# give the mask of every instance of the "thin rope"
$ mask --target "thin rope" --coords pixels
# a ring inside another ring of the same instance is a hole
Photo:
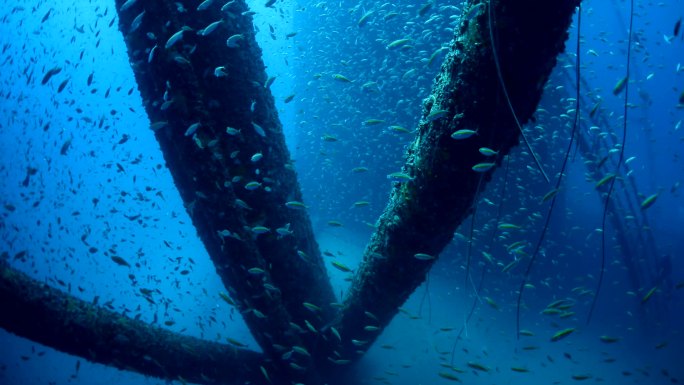
[[[510,110],[520,134],[538,169],[548,184],[550,180],[541,163],[538,157],[532,148],[525,134],[516,114],[503,79],[493,33],[493,17],[492,4],[493,0],[490,0],[488,7],[489,31],[494,60],[499,82],[503,91],[507,104]]]
[[[555,186],[555,191],[559,191],[560,187],[567,165],[579,122],[580,116],[580,43],[581,21],[581,4],[578,8],[577,32],[576,59],[576,89],[575,112],[571,137],[567,148],[558,179]],[[518,291],[518,295],[516,307],[516,338],[520,339],[520,311],[523,292],[529,276],[532,266],[536,259],[546,234],[555,204],[557,196],[557,192],[552,198],[550,206],[546,216],[544,226],[535,247],[526,269]]]
[[[627,60],[625,83],[624,109],[623,114],[623,129],[622,142],[619,155],[619,159],[617,164],[615,173],[616,177],[612,178],[604,205],[602,218],[601,257],[601,269],[599,274],[599,278],[596,289],[587,319],[587,324],[590,323],[602,285],[605,270],[606,258],[605,246],[606,242],[605,229],[608,207],[609,203],[620,168],[623,162],[625,143],[626,145],[627,127],[629,85],[630,73],[631,45],[632,40],[634,0],[630,0],[629,36],[628,34]]]

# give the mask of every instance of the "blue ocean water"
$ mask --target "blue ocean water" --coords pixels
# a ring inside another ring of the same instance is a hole
[[[581,135],[592,145],[589,154],[573,149],[544,241],[526,283],[520,315],[520,338],[516,324],[517,299],[526,264],[542,231],[550,203],[544,196],[554,188],[542,179],[524,145],[511,152],[477,201],[475,215],[466,219],[429,274],[429,280],[416,291],[354,370],[358,384],[446,384],[445,372],[471,384],[532,384],[589,382],[652,384],[683,383],[684,371],[681,367],[684,283],[684,202],[681,198],[684,104],[684,32],[674,30],[684,11],[679,1],[634,2],[626,140],[623,144],[625,92],[612,92],[627,71],[630,1],[583,1],[579,49],[577,19],[537,112],[524,131],[552,180],[558,176],[571,130],[574,110],[576,58],[580,57],[582,116]],[[14,267],[82,299],[99,303],[181,333],[221,342],[230,337],[259,350],[238,313],[218,297],[224,289],[177,193],[144,111],[117,22],[113,1],[7,1],[0,15],[1,77],[0,102],[0,252],[7,251]],[[405,147],[412,141],[424,98],[428,96],[464,5],[442,1],[426,2],[279,1],[271,8],[250,0],[268,74],[277,78],[271,87],[321,250],[355,270],[393,184],[386,176],[401,169]],[[0,384],[159,384],[167,381],[96,365],[0,330]],[[622,149],[629,168],[620,172],[614,198],[620,207],[602,229],[603,190],[589,170],[598,164],[616,162]],[[586,322],[601,270],[601,236],[605,236],[606,270],[591,322]],[[326,255],[329,274],[338,295],[344,297],[351,275],[332,268]],[[139,263],[132,269],[116,265],[102,253],[108,249]],[[629,228],[629,241],[646,249],[627,249],[615,233],[614,222]],[[46,85],[40,83],[45,73],[56,66],[63,68]],[[559,341],[551,341],[553,334],[568,328],[575,331]],[[139,288],[151,289],[155,305],[146,301]],[[640,207],[653,193],[658,195],[652,206]],[[185,7],[196,7],[201,1],[177,1]],[[2,304],[2,311],[12,311],[12,304]],[[12,258],[24,250],[26,258]]]

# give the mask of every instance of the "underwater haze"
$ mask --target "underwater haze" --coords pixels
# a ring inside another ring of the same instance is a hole
[[[684,7],[680,0],[646,1],[583,0],[579,24],[576,13],[564,54],[560,55],[533,120],[522,129],[552,182],[545,181],[523,143],[502,159],[486,188],[475,199],[472,215],[466,218],[423,282],[361,360],[350,369],[354,384],[430,385],[435,384],[669,384],[684,383],[684,200],[682,196],[684,141]],[[0,12],[0,252],[12,267],[76,297],[176,332],[222,343],[237,342],[252,350],[261,351],[238,312],[219,295],[226,291],[190,219],[149,123],[130,63],[113,0],[34,1],[6,0]],[[343,301],[395,181],[388,176],[402,170],[406,148],[414,138],[424,106],[459,21],[482,10],[443,0],[401,0],[396,2],[275,0],[248,0],[272,91],[306,205],[337,299]],[[185,382],[154,378],[98,364],[54,350],[0,329],[0,384],[160,384]],[[579,83],[580,119],[570,152],[566,154],[575,115]],[[201,0],[177,0],[177,7],[198,8]],[[566,156],[568,162],[559,189],[554,188]],[[13,303],[1,303],[0,312],[13,312]],[[482,149],[483,156],[497,157],[497,149]],[[603,217],[608,196],[613,205]]]

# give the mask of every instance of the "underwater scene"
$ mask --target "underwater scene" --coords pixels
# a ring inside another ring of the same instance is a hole
[[[684,63],[684,5],[678,0],[525,0],[400,0],[395,2],[303,0],[5,0],[0,19],[0,384],[346,384],[671,384],[684,383]]]

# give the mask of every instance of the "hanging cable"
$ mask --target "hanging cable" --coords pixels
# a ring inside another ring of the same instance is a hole
[[[493,17],[493,0],[490,0],[488,6],[488,26],[493,55],[498,78],[500,84],[507,103],[520,134],[538,169],[547,183],[551,181],[550,180],[541,163],[538,157],[532,148],[523,130],[513,106],[503,79],[493,33],[493,25],[494,21]]]
[[[469,312],[461,328],[457,334],[456,338],[452,347],[451,356],[451,365],[454,366],[455,352],[456,348],[463,332],[466,331],[467,336],[467,325],[470,321],[479,302],[481,301],[478,293],[482,290],[487,269],[486,264],[482,269],[479,282],[475,291],[476,295],[473,299]],[[499,195],[501,197],[505,196],[506,187],[507,185],[510,162],[510,156],[507,156],[504,171],[504,176],[501,191]],[[499,223],[501,217],[504,200],[501,198],[498,208],[495,223]],[[497,231],[497,227],[495,226],[488,243],[491,244]]]
[[[577,29],[576,58],[576,86],[575,111],[573,125],[571,135],[559,175],[554,190],[549,194],[552,194],[551,203],[545,219],[545,223],[526,268],[523,279],[519,287],[516,308],[516,338],[519,339],[520,335],[520,310],[523,293],[526,284],[533,264],[538,256],[541,246],[546,234],[555,204],[557,195],[565,172],[579,122],[580,116],[580,43],[581,23],[581,5],[578,6]]]
[[[625,91],[623,110],[623,132],[621,145],[618,162],[616,167],[615,176],[611,180],[604,205],[602,218],[601,233],[601,268],[596,288],[587,319],[587,324],[590,323],[602,285],[605,270],[606,260],[606,245],[605,227],[609,202],[611,197],[618,174],[623,162],[627,131],[628,105],[629,90],[630,68],[633,23],[634,7],[634,0],[630,0],[630,10],[627,53],[626,75],[624,82],[624,93]]]

